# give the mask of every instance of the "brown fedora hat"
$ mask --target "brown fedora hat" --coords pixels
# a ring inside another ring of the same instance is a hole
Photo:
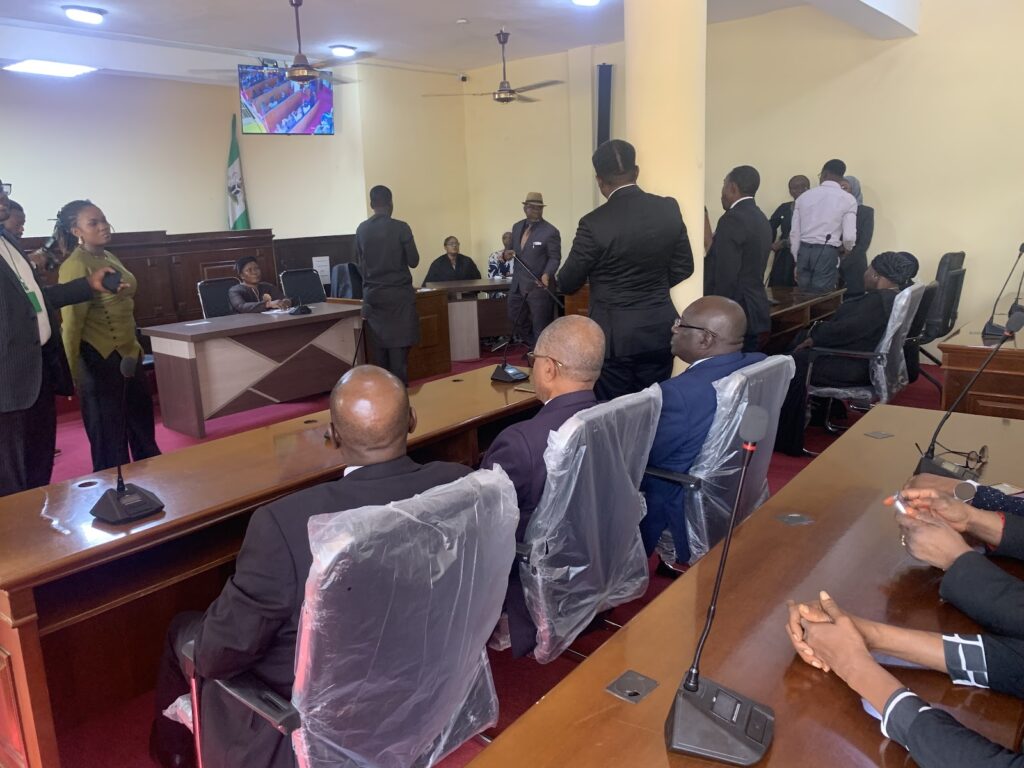
[[[529,192],[523,202],[523,205],[537,205],[543,207],[545,207],[542,194],[538,192]]]

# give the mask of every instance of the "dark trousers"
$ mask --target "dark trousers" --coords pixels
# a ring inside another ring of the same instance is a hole
[[[670,350],[665,350],[605,359],[600,376],[595,385],[595,393],[598,401],[607,401],[624,394],[639,392],[652,384],[664,381],[672,375],[672,355]]]
[[[821,244],[801,243],[797,257],[797,282],[800,290],[813,293],[825,293],[835,290],[838,282],[839,269],[838,264],[839,256],[837,247]]]
[[[52,385],[46,374],[46,366],[44,361],[40,391],[36,401],[29,408],[0,414],[0,496],[6,495],[49,484],[53,468],[56,432],[56,410]]]
[[[373,332],[367,329],[366,339],[370,360],[373,364],[385,369],[401,380],[404,384],[408,385],[408,359],[410,347],[384,347]]]
[[[152,397],[143,370],[137,366],[133,378],[125,379],[120,372],[121,354],[115,351],[105,359],[90,344],[82,342],[79,364],[78,389],[84,426],[89,438],[94,472],[161,454],[156,442]],[[124,434],[127,427],[127,442]]]
[[[555,318],[555,305],[553,299],[546,289],[539,287],[534,287],[524,294],[518,291],[510,292],[508,298],[508,310],[510,320],[513,324],[513,333],[523,339],[530,349],[533,349],[540,334]]]
[[[161,755],[194,755],[194,743],[192,733],[186,726],[163,716],[163,711],[181,696],[189,693],[190,685],[183,666],[182,647],[196,637],[203,613],[193,611],[179,614],[172,621],[168,630],[158,669],[155,693],[155,709],[151,735],[151,751]]]

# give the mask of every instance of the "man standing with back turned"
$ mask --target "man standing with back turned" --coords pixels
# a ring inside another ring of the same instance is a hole
[[[790,236],[791,250],[796,261],[797,285],[803,291],[821,293],[835,290],[838,281],[839,263],[839,248],[842,244],[847,253],[853,250],[857,238],[856,225],[857,203],[854,197],[841,188],[840,183],[844,180],[846,165],[842,160],[834,159],[826,162],[819,176],[820,185],[800,195],[795,201]]]
[[[672,324],[677,316],[669,295],[670,288],[693,274],[693,255],[677,200],[646,193],[636,183],[639,173],[634,146],[622,140],[611,140],[598,147],[592,158],[599,189],[608,202],[581,218],[572,248],[557,278],[558,285],[566,294],[579,290],[589,277],[590,287],[589,317],[600,325],[606,337],[605,361],[595,391],[599,400],[609,400],[620,395],[638,391],[671,375],[672,361],[670,342]]]
[[[370,190],[370,204],[374,215],[357,227],[355,247],[357,261],[363,280],[363,302],[362,315],[366,330],[367,345],[374,364],[384,368],[408,385],[407,365],[409,349],[419,341],[419,320],[415,302],[416,295],[410,270],[419,264],[419,255],[408,223],[392,218],[393,206],[392,191],[385,186],[377,185]]]

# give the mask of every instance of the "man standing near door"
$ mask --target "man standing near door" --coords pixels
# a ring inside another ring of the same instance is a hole
[[[512,228],[512,245],[516,259],[522,263],[513,269],[508,304],[509,317],[514,326],[513,330],[532,350],[539,335],[555,318],[555,305],[551,293],[555,290],[554,277],[561,260],[559,230],[543,218],[544,201],[541,193],[529,192],[523,203],[525,218],[514,224]]]

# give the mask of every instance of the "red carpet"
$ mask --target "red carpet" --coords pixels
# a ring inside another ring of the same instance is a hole
[[[147,694],[61,735],[60,744],[62,763],[67,768],[154,768],[148,755],[147,741],[152,711],[152,694]],[[575,668],[576,662],[566,655],[547,665],[539,665],[529,658],[513,659],[509,651],[491,653],[492,670],[500,703],[499,724],[488,736],[494,736],[509,725]],[[326,408],[326,396],[299,402],[272,406],[216,420],[210,424],[208,440]],[[54,473],[55,481],[87,474],[90,469],[88,442],[77,413],[62,414],[58,430],[58,444],[63,450]],[[938,410],[938,390],[922,377],[903,391],[893,402],[897,405]],[[769,472],[769,484],[774,494],[810,462],[811,458],[798,458],[774,454]],[[652,574],[650,586],[642,599],[613,610],[609,619],[623,625],[670,584],[669,579]],[[157,437],[162,450],[168,452],[200,442],[166,429],[157,421]],[[462,768],[484,747],[475,741],[466,744],[442,763],[443,768]],[[591,652],[610,636],[611,629],[601,628],[579,637],[573,648],[584,654]],[[835,438],[823,429],[811,427],[807,433],[807,448],[816,451],[824,450]],[[454,364],[453,374],[495,362],[492,355],[477,361]],[[929,365],[928,370],[941,380],[941,371]],[[851,411],[849,421],[854,423],[859,415]]]

